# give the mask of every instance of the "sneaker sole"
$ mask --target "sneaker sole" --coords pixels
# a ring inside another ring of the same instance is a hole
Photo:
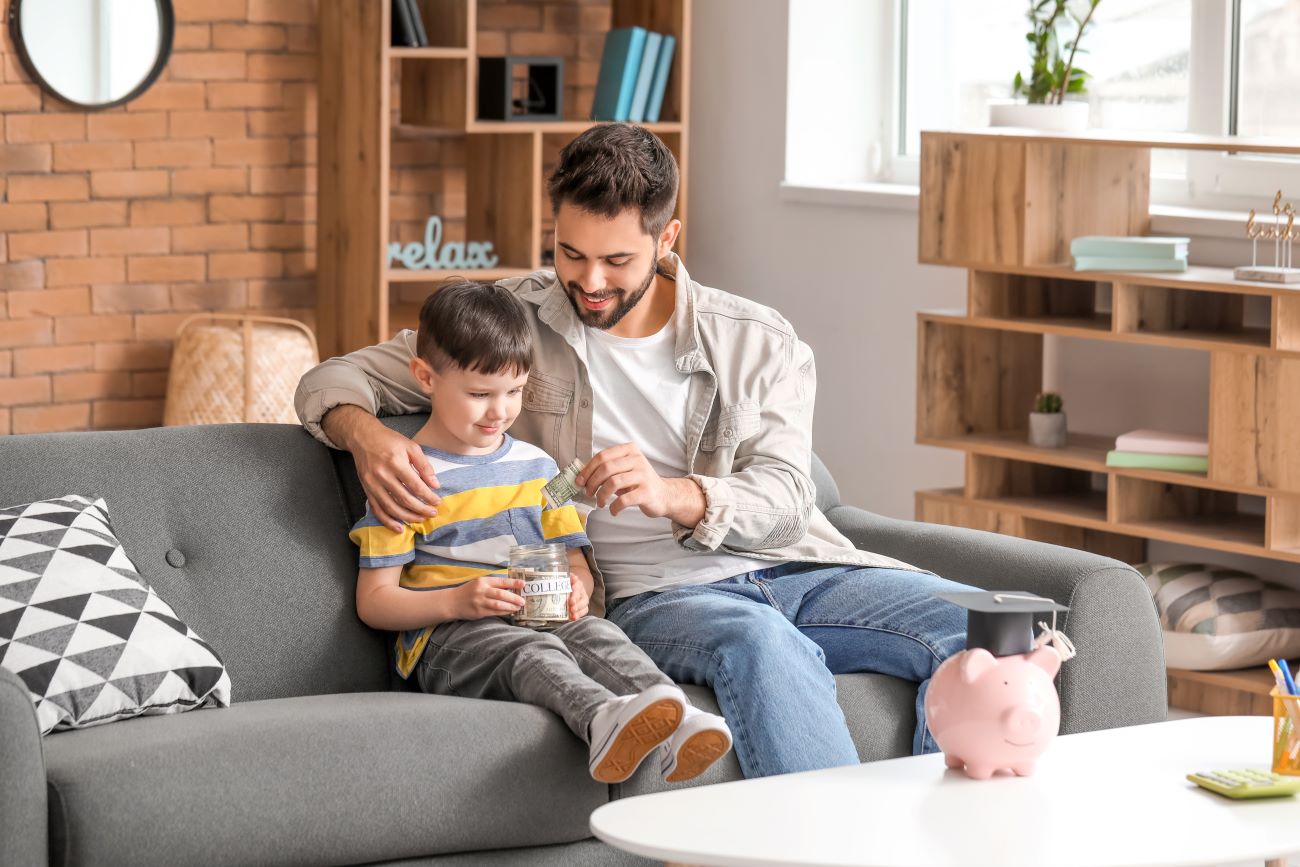
[[[681,722],[684,712],[681,703],[672,699],[664,699],[649,705],[626,723],[604,757],[591,772],[591,776],[597,781],[605,783],[619,783],[629,778],[648,754],[671,735]]]
[[[701,774],[710,766],[729,751],[731,746],[729,738],[719,731],[707,730],[693,735],[686,740],[678,751],[676,768],[664,779],[668,782],[681,782],[693,779]]]

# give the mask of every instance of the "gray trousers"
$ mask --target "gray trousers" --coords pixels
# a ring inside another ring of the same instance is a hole
[[[560,716],[579,739],[589,743],[588,727],[599,705],[617,696],[637,693],[657,684],[673,683],[613,622],[594,616],[587,616],[545,633],[513,625],[503,618],[443,622],[434,629],[414,673],[422,692],[485,699],[518,701],[546,708]]]

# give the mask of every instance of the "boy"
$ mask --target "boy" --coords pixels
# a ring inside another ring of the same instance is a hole
[[[688,731],[675,738],[664,777],[673,782],[694,778],[731,748],[731,736],[722,717],[688,709],[683,692],[611,622],[587,615],[594,582],[582,551],[589,543],[575,505],[569,504],[543,512],[542,486],[559,472],[555,462],[540,449],[505,434],[522,408],[522,395],[532,363],[532,338],[526,313],[507,288],[467,281],[443,287],[424,302],[410,371],[431,402],[431,416],[414,438],[439,476],[441,501],[438,514],[395,531],[377,520],[370,508],[349,535],[361,548],[356,602],[359,618],[373,628],[398,631],[396,668],[404,679],[413,675],[423,692],[526,702],[553,710],[590,749],[589,770],[593,778],[607,784],[627,780],[650,751],[676,734],[686,717]],[[523,606],[523,582],[506,576],[511,545],[560,542],[567,548],[572,582],[568,621],[549,633],[511,625],[506,616]]]

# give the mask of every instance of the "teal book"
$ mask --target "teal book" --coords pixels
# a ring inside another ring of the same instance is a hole
[[[593,101],[591,120],[628,121],[647,35],[647,30],[639,27],[613,29],[607,33],[603,50],[600,71]]]
[[[654,32],[647,32],[628,121],[635,123],[644,123],[661,44],[663,39],[662,35]]]
[[[1075,256],[1083,256],[1168,259],[1187,258],[1190,239],[1186,237],[1103,236],[1083,236],[1071,240],[1071,253]]]
[[[675,51],[676,39],[673,35],[665,35],[662,42],[651,90],[651,95],[646,111],[646,122],[656,124],[659,120],[671,69],[673,56]]]
[[[1203,456],[1156,454],[1115,450],[1107,452],[1106,466],[1193,472],[1206,472],[1208,468],[1208,458]]]
[[[1142,257],[1124,257],[1080,256],[1075,255],[1074,271],[1145,271],[1184,272],[1188,268],[1186,259],[1166,259]]]

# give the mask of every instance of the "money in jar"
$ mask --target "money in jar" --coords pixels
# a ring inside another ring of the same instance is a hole
[[[515,625],[538,629],[553,628],[569,620],[568,604],[572,586],[565,547],[559,543],[511,546],[508,577],[525,582],[521,594],[525,601],[523,606],[510,617]]]

